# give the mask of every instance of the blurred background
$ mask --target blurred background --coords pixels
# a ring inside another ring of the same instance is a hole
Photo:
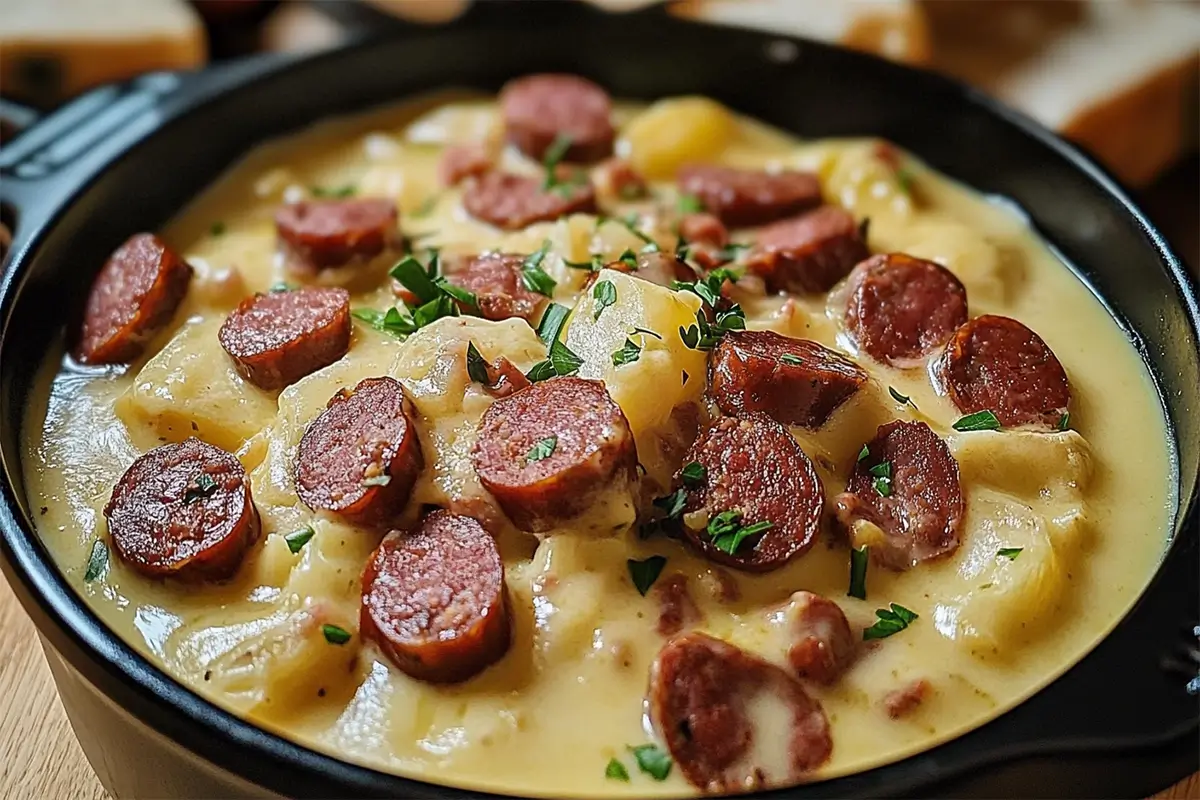
[[[1132,189],[1195,273],[1200,266],[1200,1],[1187,0],[678,0],[664,3],[670,13],[715,25],[746,26],[805,36],[868,51],[893,60],[947,73],[993,94],[1086,148]],[[152,70],[201,68],[208,63],[264,51],[305,52],[335,47],[362,37],[382,35],[402,22],[441,25],[467,11],[469,0],[0,0],[0,147],[34,117],[20,106],[46,111],[93,86]],[[652,4],[655,0],[588,0],[619,14]]]

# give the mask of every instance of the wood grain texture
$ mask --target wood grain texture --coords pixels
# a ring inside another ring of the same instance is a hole
[[[29,798],[85,800],[107,800],[108,796],[91,770],[71,730],[56,692],[32,623],[25,615],[6,582],[0,579],[0,697],[6,698],[4,711],[0,716],[0,799]],[[1200,800],[1200,773],[1155,796],[1154,800]]]

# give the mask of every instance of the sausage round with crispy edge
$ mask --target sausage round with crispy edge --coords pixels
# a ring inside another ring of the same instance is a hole
[[[868,541],[872,559],[894,570],[905,570],[923,561],[952,554],[960,544],[959,532],[964,513],[964,503],[957,463],[944,442],[925,423],[896,420],[879,427],[874,439],[867,443],[867,454],[857,461],[846,490],[835,502],[837,520],[849,531],[859,519],[872,523],[882,531],[883,539]]]
[[[859,642],[839,605],[826,597],[807,591],[796,591],[782,612],[784,622],[788,625],[792,643],[786,653],[787,661],[798,676],[824,684],[832,684],[855,658]]]
[[[494,402],[484,413],[478,426],[478,437],[472,453],[473,465],[482,483],[517,527],[529,532],[544,532],[585,512],[615,481],[634,480],[637,462],[636,445],[625,416],[600,381],[558,376],[541,382]]]
[[[1018,321],[1004,316],[984,315],[971,320],[958,328],[944,350],[935,371],[941,386],[958,409],[965,414],[991,410],[1003,426],[1034,425],[1057,426],[1070,403],[1070,390],[1067,376],[1059,360],[1037,334]]]
[[[526,256],[502,253],[486,253],[464,259],[451,257],[445,261],[443,268],[447,281],[475,294],[480,315],[487,319],[496,320],[519,317],[531,322],[539,317],[548,300],[545,296],[527,289],[522,280],[523,264]]]
[[[811,697],[800,683],[780,668],[726,642],[703,633],[685,633],[664,644],[651,668],[647,704],[652,723],[687,781],[703,791],[715,793],[742,792],[794,784],[827,761],[833,749],[829,723],[819,701]],[[777,763],[756,763],[766,753],[776,754]],[[781,736],[780,726],[786,730],[787,741],[759,742]]]
[[[746,260],[749,270],[761,276],[771,290],[803,293],[820,293],[828,290],[849,273],[856,264],[870,256],[860,228],[848,211],[836,206],[824,206],[805,214],[775,223],[760,230]]]
[[[570,142],[563,157],[566,161],[584,163],[597,161],[611,155],[615,133],[611,121],[612,106],[608,93],[598,85],[580,76],[565,74],[535,74],[510,81],[500,91],[499,102],[507,140],[532,159],[542,161],[546,151],[559,136],[568,137]]]
[[[824,502],[823,486],[809,458],[782,425],[761,413],[722,418],[697,438],[684,460],[684,466],[697,461],[704,469],[704,479],[689,487],[680,471],[674,484],[686,492],[686,502],[681,518],[683,535],[709,559],[746,571],[763,572],[776,569],[808,550],[816,540]],[[738,512],[741,527],[770,522],[771,528],[744,538],[732,553],[727,552],[731,535],[714,539],[710,532],[724,512]]]
[[[821,204],[820,180],[811,173],[788,170],[773,172],[704,164],[683,165],[676,176],[680,192],[696,196],[707,211],[715,215],[725,224],[732,227],[757,226],[788,217]]]
[[[965,288],[954,274],[937,263],[899,253],[876,255],[857,265],[851,273],[849,283],[851,290],[845,313],[846,328],[860,349],[879,362],[896,366],[909,366],[946,342],[957,328],[967,320],[967,297]]]
[[[381,198],[350,198],[327,200],[309,200],[283,205],[275,212],[275,223],[280,245],[289,268],[299,272],[310,272],[370,259],[399,244],[398,213],[393,201]]]
[[[594,190],[589,182],[564,183],[557,189],[543,189],[544,179],[492,170],[467,184],[462,200],[465,210],[473,217],[502,229],[515,230],[524,228],[536,222],[551,221],[572,213],[591,213],[596,211]]]
[[[733,415],[749,412],[762,412],[782,423],[815,429],[821,427],[831,414],[866,383],[868,375],[851,360],[813,341],[790,338],[771,331],[739,331],[726,334],[709,358],[709,394],[723,413]]]
[[[415,481],[425,463],[415,425],[415,411],[401,384],[389,377],[363,379],[351,390],[344,389],[335,394],[324,411],[309,425],[300,442],[297,454],[295,481],[298,496],[310,509],[335,512],[351,522],[366,525],[384,525],[394,520],[403,512]]]
[[[349,293],[343,289],[313,287],[258,295],[243,300],[224,322],[218,333],[219,342],[233,360],[239,373],[254,385],[267,390],[281,389],[340,359],[348,350],[351,331]]]
[[[363,573],[360,631],[363,638],[375,642],[400,670],[417,679],[438,683],[452,683],[467,680],[504,656],[511,642],[509,607],[502,560],[492,537],[475,519],[438,509],[425,516],[416,532],[394,531],[384,538],[369,561]]]
[[[80,362],[90,364],[113,364],[130,362],[140,356],[149,340],[168,323],[186,294],[194,270],[158,237],[150,233],[141,233],[133,236],[112,253],[92,284],[85,308],[81,332],[75,355]]]
[[[154,578],[175,577],[187,580],[224,579],[236,572],[248,547],[260,536],[260,520],[252,499],[250,485],[243,467],[236,457],[194,437],[181,442],[163,445],[138,458],[119,479],[104,510],[112,543],[119,558],[139,573]]]

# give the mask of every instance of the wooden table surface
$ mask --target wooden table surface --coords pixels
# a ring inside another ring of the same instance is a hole
[[[31,621],[26,616],[6,583],[0,578],[0,698],[4,698],[4,711],[0,715],[0,798],[7,800],[21,798],[88,800],[107,800],[108,796],[92,772],[70,728],[55,689]],[[1200,773],[1155,796],[1155,800],[1200,800]]]

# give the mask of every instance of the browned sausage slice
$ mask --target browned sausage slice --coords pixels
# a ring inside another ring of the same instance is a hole
[[[362,380],[353,390],[342,389],[331,399],[326,409],[308,427],[299,444],[296,469],[296,487],[299,498],[311,509],[332,511],[357,524],[372,525],[388,524],[401,514],[424,462],[415,422],[415,411],[402,386],[389,376]]]
[[[605,268],[626,273],[638,278],[669,288],[677,281],[693,282],[699,277],[695,270],[684,261],[669,253],[661,252],[639,253],[632,265],[624,260],[618,260],[605,265]],[[586,285],[591,286],[595,279],[595,272]]]
[[[485,366],[489,383],[483,387],[491,396],[498,398],[507,397],[530,386],[531,382],[525,374],[505,356],[501,356]]]
[[[347,353],[350,337],[349,293],[342,288],[314,288],[255,295],[246,299],[227,317],[218,334],[219,342],[233,360],[240,374],[256,386],[268,390],[281,389],[336,361]]]
[[[796,591],[782,612],[785,623],[790,626],[793,643],[787,651],[787,660],[798,676],[824,684],[832,684],[854,659],[857,651],[858,640],[854,635],[844,614],[838,604],[820,595],[805,591]]]
[[[439,165],[439,177],[446,186],[453,186],[469,177],[476,177],[485,173],[492,169],[493,159],[483,144],[466,144],[447,147],[443,153]]]
[[[762,572],[778,568],[809,549],[817,536],[824,500],[823,487],[808,457],[785,428],[763,414],[721,418],[695,441],[683,464],[698,463],[704,468],[704,481],[689,487],[678,474],[675,485],[682,486],[688,496],[681,521],[684,534],[708,558],[742,570]],[[744,537],[739,543],[729,534],[722,536],[722,521],[739,514],[742,527],[767,522],[772,526],[764,532]],[[737,542],[734,552],[727,552]]]
[[[782,669],[723,641],[701,633],[686,633],[666,643],[651,668],[647,703],[653,725],[686,779],[702,791],[715,793],[740,792],[795,784],[828,759],[833,748],[828,721],[820,703]]]
[[[924,701],[932,691],[932,687],[927,679],[921,678],[909,682],[900,688],[888,692],[882,700],[882,704],[889,717],[894,720],[900,719],[913,713]]]
[[[732,415],[757,411],[765,413],[781,423],[815,429],[821,427],[833,412],[866,383],[868,375],[851,360],[813,341],[789,338],[771,331],[741,331],[728,333],[711,355],[709,367],[709,393],[723,413]]]
[[[611,121],[611,100],[603,88],[582,77],[565,74],[536,74],[510,81],[501,90],[499,102],[505,125],[506,138],[526,155],[538,161],[542,160],[546,151],[559,135],[569,137],[571,143],[563,156],[566,161],[585,163],[597,161],[611,154],[615,134]]]
[[[800,216],[778,222],[759,231],[756,242],[747,257],[748,268],[763,277],[770,289],[803,293],[818,293],[826,291],[844,277],[859,262],[869,255],[860,227],[848,212],[838,206],[824,206]]]
[[[676,178],[680,192],[696,196],[706,209],[730,227],[756,226],[775,221],[817,206],[821,203],[820,183],[817,177],[811,173],[787,170],[771,172],[713,165],[694,164],[681,167]]]
[[[140,233],[130,238],[111,255],[93,283],[88,297],[76,356],[79,361],[90,364],[128,363],[140,355],[149,339],[168,323],[186,294],[193,269],[153,233]]]
[[[572,213],[591,213],[596,211],[594,190],[589,182],[562,184],[558,189],[544,190],[543,179],[497,171],[484,174],[466,186],[463,196],[463,206],[471,216],[502,229],[513,230],[524,228],[536,222],[551,221]]]
[[[945,444],[925,423],[897,420],[879,427],[875,438],[867,444],[868,454],[858,460],[845,492],[836,499],[836,516],[849,531],[856,520],[867,520],[882,530],[884,540],[868,542],[872,559],[892,569],[905,570],[923,561],[953,553],[959,545],[959,529],[965,511],[957,463]]]
[[[484,488],[491,492],[514,524],[523,531],[542,532],[585,512],[614,482],[634,479],[637,461],[635,441],[624,414],[608,394],[602,382],[570,377],[560,377],[542,381],[493,403],[483,414],[472,454],[473,464]]]
[[[1070,393],[1067,375],[1058,359],[1039,336],[1020,322],[1004,316],[983,315],[960,326],[948,344],[937,366],[937,375],[942,386],[959,410],[966,415],[990,409],[1004,426],[1033,425],[1056,426],[1069,405]]]
[[[656,627],[657,632],[664,636],[672,636],[680,632],[685,626],[690,626],[701,621],[703,616],[693,599],[689,590],[687,576],[681,573],[676,573],[657,582],[652,590],[659,605],[659,615]]]
[[[416,532],[394,531],[382,540],[364,571],[360,624],[361,636],[375,642],[397,667],[414,678],[437,683],[462,682],[499,660],[507,650],[511,639],[508,603],[503,564],[493,539],[476,520],[438,509],[427,515]]]
[[[525,288],[522,278],[523,264],[526,256],[501,253],[488,253],[463,259],[446,259],[444,270],[448,281],[476,294],[480,315],[487,319],[496,320],[518,317],[531,321],[539,316],[549,298]]]
[[[600,195],[616,201],[626,201],[640,199],[647,195],[648,189],[645,179],[625,160],[613,158],[606,161],[594,168],[591,175],[593,184]]]
[[[954,274],[937,263],[899,253],[874,255],[855,267],[849,281],[852,290],[847,305],[845,318],[847,329],[861,350],[880,362],[897,366],[910,366],[947,341],[955,330],[967,320],[967,292]]]
[[[679,223],[679,237],[688,244],[688,257],[695,261],[704,269],[713,269],[731,260],[726,248],[729,243],[729,235],[726,227],[716,215],[703,212],[684,214]]]
[[[347,199],[304,201],[283,205],[276,211],[275,220],[280,245],[289,267],[298,272],[310,272],[370,259],[399,244],[398,214],[394,202],[380,198],[351,198]]]
[[[260,523],[243,466],[232,454],[191,437],[183,442],[163,445],[138,458],[118,481],[104,510],[115,553],[137,572],[153,578],[226,579],[236,571],[247,549],[259,537]]]

